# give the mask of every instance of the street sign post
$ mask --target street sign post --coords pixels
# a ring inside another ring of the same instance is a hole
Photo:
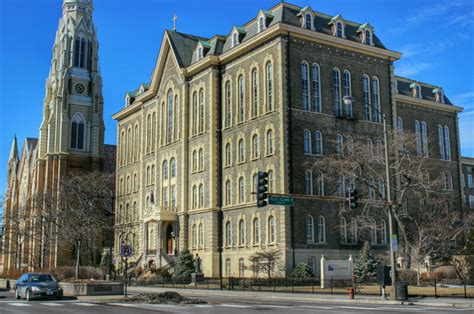
[[[133,250],[132,246],[124,244],[124,245],[121,246],[121,251],[120,249],[121,255],[121,256],[125,258],[125,273],[124,271],[125,276],[125,280],[124,291],[125,297],[127,297],[127,293],[128,277],[127,270],[128,272],[128,258],[133,255]]]
[[[294,206],[294,198],[289,196],[275,196],[269,195],[268,198],[268,203],[272,205],[279,205],[290,206]]]
[[[397,235],[395,234],[391,234],[391,246],[393,251],[396,252],[398,251],[398,246]]]

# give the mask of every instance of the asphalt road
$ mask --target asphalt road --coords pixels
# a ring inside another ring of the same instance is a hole
[[[333,314],[354,313],[466,313],[472,313],[472,309],[460,309],[393,305],[367,305],[307,302],[275,301],[258,301],[258,293],[252,300],[235,298],[231,299],[210,296],[205,300],[210,303],[203,305],[162,305],[119,303],[94,303],[70,299],[58,301],[54,300],[36,300],[29,302],[22,300],[15,300],[13,292],[0,292],[0,314],[33,313],[37,314],[72,313],[124,313],[137,314],[154,312],[159,313],[224,313],[228,314],[257,313],[264,311],[268,313],[329,313]]]

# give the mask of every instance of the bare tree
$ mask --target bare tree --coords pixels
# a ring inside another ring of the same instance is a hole
[[[100,242],[105,231],[111,232],[113,223],[110,213],[112,206],[114,192],[113,185],[113,175],[97,172],[92,172],[82,175],[78,175],[67,177],[61,184],[59,193],[58,220],[60,224],[59,233],[59,237],[62,243],[69,243],[74,245],[76,253],[76,278],[78,278],[80,265],[81,253],[85,246],[94,245],[98,241]]]
[[[410,266],[412,256],[419,265],[421,256],[432,254],[439,260],[448,260],[456,248],[450,239],[468,225],[470,214],[465,211],[462,215],[460,208],[455,209],[452,205],[457,196],[452,190],[453,180],[450,174],[445,174],[430,158],[424,157],[429,153],[432,157],[439,152],[427,152],[427,147],[422,147],[420,135],[408,133],[402,134],[397,134],[398,142],[394,142],[395,134],[389,134],[389,143],[393,143],[389,148],[389,178],[391,185],[391,192],[395,199],[389,205],[386,198],[386,181],[384,147],[382,139],[383,134],[379,134],[380,139],[356,138],[346,141],[347,145],[343,145],[341,140],[333,142],[334,154],[329,153],[312,165],[315,170],[322,174],[330,182],[325,186],[335,186],[334,190],[326,193],[343,197],[348,195],[348,188],[355,188],[359,191],[360,207],[352,211],[346,203],[340,203],[340,213],[356,218],[358,229],[368,230],[374,227],[373,219],[386,219],[390,205],[401,237],[401,251]],[[442,220],[448,222],[439,224]]]
[[[275,272],[280,270],[281,264],[280,260],[281,258],[281,251],[278,249],[267,249],[256,253],[250,256],[248,260],[252,265],[255,274],[261,272],[267,275],[268,279],[271,279]]]

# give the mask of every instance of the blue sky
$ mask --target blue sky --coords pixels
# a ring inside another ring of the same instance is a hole
[[[474,1],[470,0],[358,0],[295,0],[289,2],[302,6],[311,5],[314,10],[333,15],[340,14],[346,19],[361,23],[369,21],[387,48],[404,53],[404,57],[396,63],[396,74],[443,87],[446,95],[456,104],[464,107],[465,111],[460,116],[462,155],[474,156],[474,35]],[[125,91],[136,89],[141,81],[148,81],[157,58],[164,29],[173,28],[172,16],[175,12],[178,17],[178,31],[204,36],[229,33],[233,25],[241,25],[257,15],[259,8],[268,9],[279,1],[264,0],[95,0],[94,18],[100,42],[100,63],[104,83],[106,143],[116,143],[116,125],[110,116],[123,107]],[[61,11],[62,0],[0,0],[0,196],[5,189],[7,162],[12,138],[16,133],[21,147],[25,137],[38,137],[42,115],[45,81],[49,71],[52,47]]]

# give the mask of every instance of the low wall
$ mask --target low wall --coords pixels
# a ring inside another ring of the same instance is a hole
[[[124,294],[124,287],[123,283],[110,282],[98,283],[72,283],[60,282],[59,284],[63,289],[64,295],[77,296],[105,295],[120,295]]]
[[[17,280],[1,279],[0,280],[0,289],[14,289],[16,281]]]

